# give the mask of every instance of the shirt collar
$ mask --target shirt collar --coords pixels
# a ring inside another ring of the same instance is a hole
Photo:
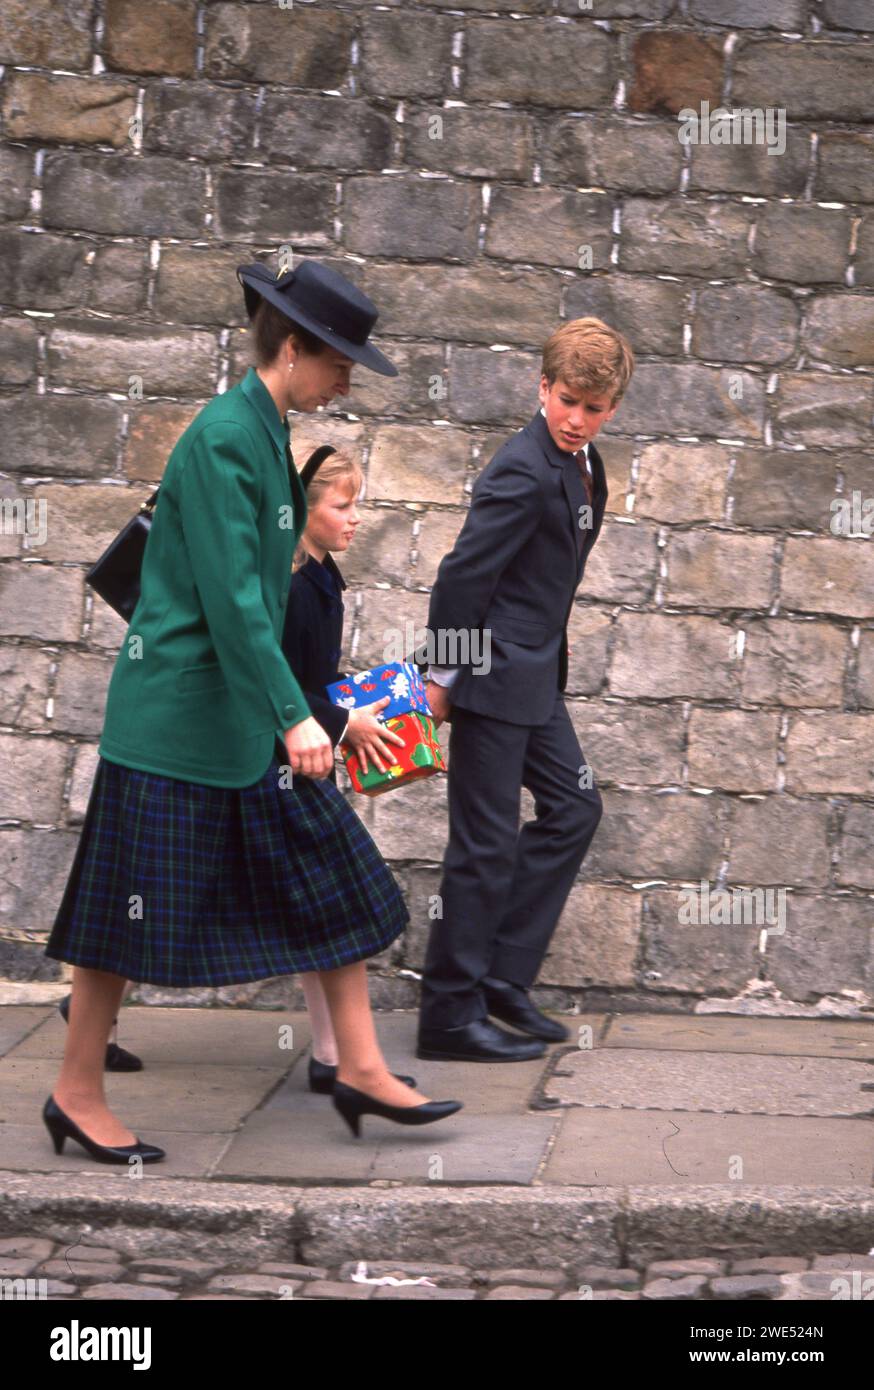
[[[254,367],[250,367],[241,383],[241,388],[255,407],[260,417],[268,430],[281,457],[285,457],[286,446],[290,445],[290,429],[287,418],[280,415],[273,398]]]
[[[590,472],[591,470],[591,465],[588,452],[590,444],[586,443],[581,450],[577,451],[570,456],[579,459],[581,454]],[[539,412],[542,417],[546,420],[546,412],[542,405]],[[561,452],[570,452],[564,450]]]

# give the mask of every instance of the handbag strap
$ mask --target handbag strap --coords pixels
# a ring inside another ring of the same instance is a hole
[[[151,495],[150,497],[141,504],[140,512],[153,510],[160,490],[160,485]]]

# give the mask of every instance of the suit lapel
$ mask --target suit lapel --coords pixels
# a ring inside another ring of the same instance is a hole
[[[593,519],[592,544],[597,538],[601,528],[608,494],[605,468],[601,457],[594,444],[590,443],[588,452],[592,470],[592,497]]]
[[[550,463],[561,470],[562,485],[568,508],[569,520],[575,541],[577,560],[577,585],[581,578],[586,554],[599,533],[607,494],[604,465],[594,445],[590,442],[588,451],[592,469],[592,530],[578,524],[583,514],[579,509],[588,505],[587,493],[576,457],[558,448],[550,435],[544,416],[538,411],[529,425]],[[592,540],[587,544],[589,535]]]

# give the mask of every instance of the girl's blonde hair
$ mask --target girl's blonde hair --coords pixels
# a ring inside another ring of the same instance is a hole
[[[363,474],[359,461],[349,452],[341,447],[322,461],[306,490],[308,509],[315,507],[332,486],[346,484],[351,495],[357,498],[363,482]],[[295,464],[301,474],[309,457],[318,446],[316,442],[295,435],[292,441]],[[301,537],[293,557],[292,572],[298,570],[310,557]]]

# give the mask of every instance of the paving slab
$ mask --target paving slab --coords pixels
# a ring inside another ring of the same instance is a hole
[[[752,1184],[816,1186],[833,1184],[861,1185],[874,1182],[874,1122],[859,1120],[670,1111],[585,1109],[564,1111],[559,1133],[541,1176],[546,1183],[612,1186],[652,1184],[724,1184],[730,1192]]]
[[[558,1122],[554,1116],[541,1115],[524,1117],[463,1112],[441,1125],[434,1124],[432,1137],[423,1131],[419,1154],[407,1139],[400,1139],[396,1126],[379,1147],[374,1165],[374,1178],[462,1184],[532,1184],[543,1162]],[[457,1118],[457,1125],[449,1137],[450,1120]]]
[[[278,1109],[256,1111],[238,1134],[234,1136],[216,1167],[215,1176],[225,1179],[272,1178],[278,1181],[311,1182],[326,1169],[331,1175],[330,1181],[341,1183],[366,1182],[371,1180],[374,1145],[370,1142],[354,1143],[341,1117],[334,1112],[330,1097],[300,1092],[297,1104]]]
[[[409,1127],[400,1134],[399,1127],[381,1117],[363,1116],[361,1138],[354,1137],[328,1097],[301,1092],[294,1101],[257,1111],[246,1122],[216,1167],[216,1176],[238,1178],[247,1176],[305,1183],[321,1181],[360,1182],[391,1180],[407,1182],[531,1184],[545,1155],[557,1121],[552,1115],[468,1114],[466,1110],[422,1128]]]
[[[773,1019],[730,1016],[646,1015],[611,1015],[602,1034],[600,1045],[613,1048],[622,1047],[667,1050],[709,1051],[841,1057],[874,1060],[874,1022],[833,1019]]]
[[[217,1063],[208,1066],[167,1063],[136,1073],[105,1073],[108,1102],[130,1128],[137,1129],[145,1140],[151,1136],[145,1132],[159,1129],[200,1132],[227,1132],[236,1129],[243,1118],[256,1108],[284,1074],[281,1069]],[[0,1085],[6,1122],[30,1125],[40,1122],[41,1110],[58,1076],[57,1063],[51,1059],[23,1057],[13,1054],[0,1060]]]
[[[596,1048],[589,1050],[577,1049],[562,1055],[547,1086],[548,1094],[564,1104],[595,1107],[785,1115],[858,1116],[874,1114],[874,1092],[861,1090],[862,1086],[874,1082],[874,1067],[870,1063],[814,1057],[744,1055],[740,1066],[737,1055],[706,1051],[699,1052]]]
[[[23,1044],[34,1030],[39,1028],[46,1015],[46,1009],[36,1006],[0,1007],[0,1057]]]
[[[61,1155],[56,1155],[51,1139],[44,1124],[38,1126],[2,1123],[0,1127],[0,1170],[31,1173],[96,1173],[121,1175],[128,1181],[133,1181],[127,1169],[98,1163],[78,1144],[68,1139]],[[212,1175],[229,1142],[228,1133],[197,1133],[154,1128],[137,1125],[132,1127],[144,1140],[165,1149],[167,1157],[158,1164],[142,1166],[141,1174],[145,1179],[161,1170],[162,1177],[196,1178],[204,1179]]]

